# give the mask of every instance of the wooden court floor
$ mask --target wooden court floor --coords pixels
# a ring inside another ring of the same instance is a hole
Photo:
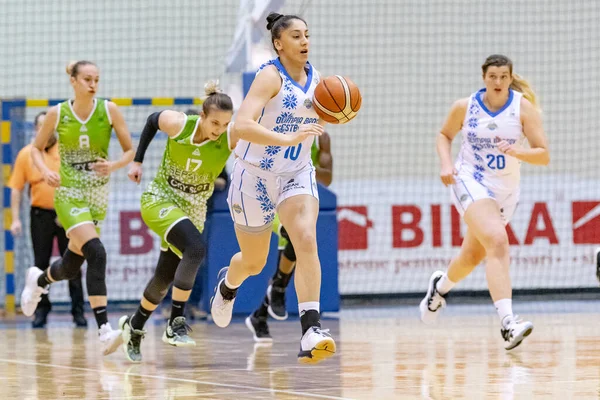
[[[101,357],[95,329],[84,330],[72,328],[67,315],[51,314],[49,326],[43,330],[32,330],[24,318],[0,320],[0,399],[349,399],[600,399],[600,302],[577,306],[549,307],[543,305],[525,314],[535,325],[534,332],[520,348],[508,353],[501,346],[498,322],[491,307],[457,306],[442,318],[434,328],[419,324],[415,308],[355,309],[341,312],[338,319],[323,320],[323,326],[330,329],[338,344],[338,355],[316,366],[299,365],[296,360],[299,343],[299,324],[297,320],[271,323],[275,343],[269,347],[256,347],[249,332],[240,319],[224,330],[206,322],[194,323],[192,335],[199,345],[191,349],[177,349],[161,343],[162,321],[155,320],[142,344],[144,362],[135,365],[128,362],[120,351],[107,357]],[[111,320],[115,326],[118,315],[113,314]]]

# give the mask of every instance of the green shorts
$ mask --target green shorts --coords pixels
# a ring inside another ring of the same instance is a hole
[[[273,231],[278,237],[278,248],[279,250],[283,250],[287,245],[288,244],[288,240],[281,235],[281,229],[283,226],[280,221],[279,217],[277,213],[275,213],[275,216],[273,222],[273,226],[272,224]]]
[[[182,252],[167,241],[167,237],[173,226],[185,219],[190,219],[187,213],[173,202],[168,200],[159,201],[152,195],[144,193],[142,196],[141,207],[141,216],[147,226],[161,238],[161,252],[170,249],[181,258]],[[195,225],[201,233],[204,226],[199,227],[196,223]]]
[[[101,224],[105,218],[108,205],[108,185],[94,187],[84,189],[69,187],[60,187],[55,190],[55,208],[59,222],[65,230],[68,238],[71,230],[81,225],[89,223],[94,224],[98,234],[100,234]]]

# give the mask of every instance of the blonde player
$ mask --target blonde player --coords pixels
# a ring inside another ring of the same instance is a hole
[[[525,80],[513,73],[513,62],[504,55],[491,55],[484,62],[482,69],[485,87],[469,97],[455,102],[437,139],[437,149],[441,163],[441,179],[445,186],[450,186],[452,200],[468,227],[459,255],[452,260],[446,273],[435,271],[430,279],[427,294],[420,304],[421,318],[424,323],[433,323],[445,303],[444,295],[469,274],[487,256],[486,273],[489,290],[501,321],[501,332],[505,348],[509,350],[519,345],[523,339],[532,332],[533,324],[519,319],[512,314],[512,292],[509,269],[510,260],[508,239],[505,226],[510,221],[519,200],[520,162],[546,166],[549,162],[549,154],[535,95]],[[463,137],[461,149],[454,166],[451,159],[451,142],[460,131]],[[523,147],[525,139],[531,148]]]
[[[31,154],[34,164],[42,173],[44,179],[49,185],[57,188],[55,195],[55,207],[58,218],[64,228],[69,239],[68,248],[62,258],[55,262],[45,272],[34,266],[27,270],[25,287],[21,297],[21,307],[25,315],[32,315],[48,286],[56,281],[72,279],[78,274],[83,263],[87,261],[86,283],[89,299],[98,327],[104,355],[114,352],[121,343],[121,331],[112,329],[107,317],[106,251],[99,238],[100,224],[104,220],[107,208],[109,175],[114,171],[127,165],[134,157],[130,134],[120,110],[114,103],[95,97],[99,80],[99,70],[93,62],[79,61],[69,65],[67,69],[74,92],[74,98],[52,107],[35,139]],[[58,132],[60,159],[59,173],[53,172],[43,163],[42,152],[53,132]],[[107,161],[110,138],[114,128],[124,153],[118,161]]]
[[[311,146],[316,137],[324,133],[312,104],[313,92],[320,79],[319,75],[308,61],[309,37],[306,22],[297,16],[271,13],[267,18],[267,27],[271,32],[273,45],[279,57],[261,66],[251,87],[236,117],[235,130],[240,139],[235,149],[237,157],[233,169],[228,201],[241,251],[233,256],[229,266],[219,272],[211,309],[213,320],[219,327],[226,327],[230,322],[237,289],[249,276],[259,274],[266,264],[272,225],[276,211],[293,244],[297,255],[295,279],[302,330],[299,358],[300,362],[315,363],[335,354],[335,342],[327,332],[321,329],[319,302],[321,283],[321,273],[316,241],[316,223],[319,205],[314,166],[311,161]]]

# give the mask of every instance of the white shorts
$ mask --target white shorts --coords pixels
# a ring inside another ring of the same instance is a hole
[[[228,203],[233,222],[241,226],[252,227],[262,227],[272,224],[278,206],[286,199],[294,196],[307,194],[319,199],[318,194],[315,171],[311,163],[301,170],[288,175],[274,174],[263,171],[256,167],[243,162],[239,158],[235,160],[231,176],[231,182],[228,195]]]
[[[463,217],[468,207],[475,201],[483,199],[492,199],[496,201],[500,208],[501,216],[505,225],[509,223],[517,207],[519,199],[520,192],[519,188],[505,192],[495,192],[489,189],[469,175],[465,174],[460,174],[455,178],[456,183],[451,186],[451,199],[459,214]]]

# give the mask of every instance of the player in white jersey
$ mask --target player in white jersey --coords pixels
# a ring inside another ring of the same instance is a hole
[[[431,276],[426,296],[420,304],[421,318],[424,323],[433,323],[442,308],[446,305],[444,297],[456,284],[470,274],[475,267],[487,256],[486,276],[490,293],[501,321],[501,332],[506,350],[516,347],[533,329],[532,323],[518,319],[512,312],[512,291],[509,269],[510,259],[508,238],[505,227],[512,217],[519,199],[520,162],[538,165],[548,165],[549,153],[535,96],[528,83],[512,71],[512,61],[504,55],[490,55],[482,66],[485,88],[464,99],[455,102],[439,135],[436,144],[441,163],[441,179],[445,186],[450,186],[452,200],[468,227],[459,255],[452,260],[446,272],[437,271]],[[458,133],[462,133],[463,140],[460,152],[453,166],[451,156],[451,142]],[[530,148],[522,147],[526,139]]]
[[[316,137],[323,133],[322,124],[312,105],[313,92],[321,77],[308,61],[309,37],[306,22],[297,16],[272,13],[267,18],[267,27],[271,32],[273,45],[279,57],[261,67],[237,115],[234,129],[241,140],[237,144],[235,152],[237,156],[233,169],[228,201],[241,251],[233,256],[229,266],[220,270],[211,307],[212,320],[220,327],[226,327],[230,322],[237,289],[248,276],[259,274],[266,264],[273,220],[276,211],[297,251],[295,284],[298,297],[302,332],[299,362],[314,363],[329,357],[335,353],[335,343],[327,331],[321,329],[319,303],[321,273],[316,241],[316,223],[319,207],[315,170],[311,160],[311,147]],[[296,137],[294,145],[282,142]]]

